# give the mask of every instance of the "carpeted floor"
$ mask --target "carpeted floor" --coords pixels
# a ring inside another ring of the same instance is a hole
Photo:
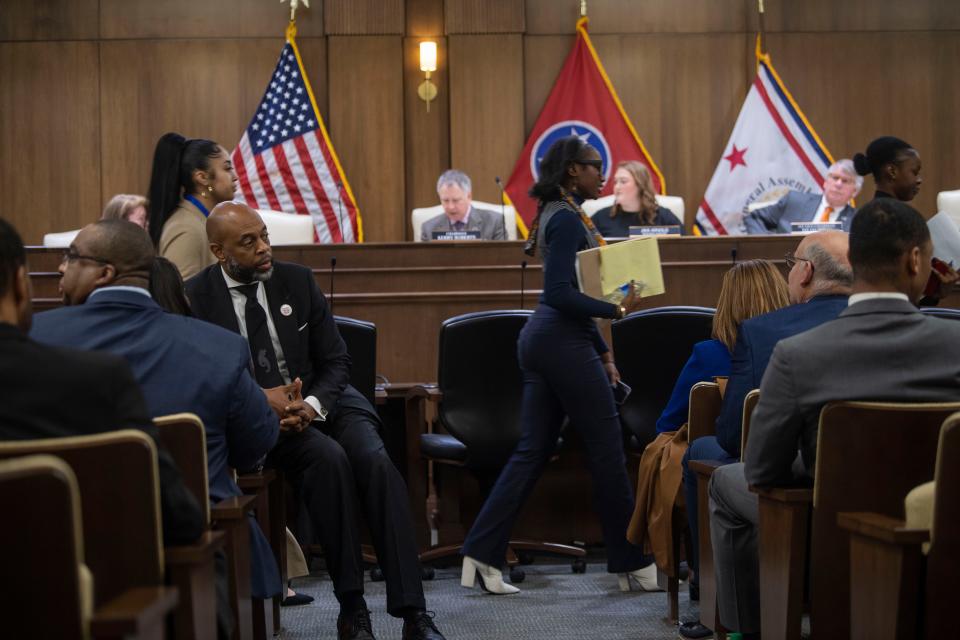
[[[550,560],[538,560],[536,564],[525,566],[526,580],[520,585],[521,593],[508,596],[489,596],[477,589],[468,591],[459,586],[459,568],[438,569],[434,580],[424,582],[428,608],[436,613],[435,621],[448,640],[485,640],[504,639],[542,640],[605,639],[654,640],[678,638],[676,626],[666,620],[667,598],[665,593],[620,593],[615,576],[606,573],[603,563],[589,563],[586,574],[572,574],[569,564],[549,564]],[[316,599],[312,604],[282,609],[283,639],[335,639],[338,608],[329,579],[324,573],[296,580],[293,585],[297,591],[313,595]],[[367,603],[372,612],[373,628],[378,640],[395,640],[401,637],[402,621],[390,617],[385,611],[385,590],[383,582],[369,582],[369,575],[365,586]],[[680,609],[682,619],[697,613],[690,608],[685,584],[681,584]]]

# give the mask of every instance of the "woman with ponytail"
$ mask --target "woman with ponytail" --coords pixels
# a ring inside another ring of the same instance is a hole
[[[856,153],[853,158],[854,167],[859,175],[864,176],[872,173],[876,186],[875,198],[889,197],[905,202],[913,200],[919,192],[922,179],[920,175],[921,165],[919,154],[909,143],[892,136],[884,136],[874,140],[868,145],[865,153]]]
[[[160,255],[175,263],[184,280],[217,261],[210,251],[205,228],[206,217],[216,204],[233,199],[237,181],[228,152],[215,142],[203,139],[187,139],[176,133],[167,133],[160,138],[155,149],[149,192],[149,231]]]

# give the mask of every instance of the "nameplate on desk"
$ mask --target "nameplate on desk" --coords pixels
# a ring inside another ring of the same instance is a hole
[[[681,237],[681,227],[678,225],[644,225],[642,226],[633,226],[629,227],[629,231],[630,237],[645,236],[668,236]]]
[[[458,241],[463,240],[480,240],[480,232],[475,230],[453,231],[440,231],[432,231],[432,240]]]
[[[838,221],[830,222],[809,222],[791,222],[791,229],[793,234],[807,234],[827,230],[842,230],[842,223]]]

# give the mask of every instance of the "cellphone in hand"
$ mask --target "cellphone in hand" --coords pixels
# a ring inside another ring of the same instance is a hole
[[[617,383],[612,389],[614,399],[616,404],[623,405],[626,401],[632,391],[631,387],[619,379]]]

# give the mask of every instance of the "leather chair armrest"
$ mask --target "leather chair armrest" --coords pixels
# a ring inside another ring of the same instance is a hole
[[[915,529],[907,528],[904,521],[884,515],[870,512],[841,512],[837,517],[840,528],[859,535],[881,542],[897,545],[915,545],[929,542],[931,532],[927,529]]]
[[[236,520],[245,517],[254,508],[256,497],[248,495],[231,497],[221,501],[211,507],[211,517],[213,521],[222,520]]]
[[[90,629],[92,637],[97,639],[144,638],[164,637],[161,632],[164,627],[166,616],[177,606],[179,599],[178,589],[169,587],[139,587],[125,591],[96,610],[90,622]]]

